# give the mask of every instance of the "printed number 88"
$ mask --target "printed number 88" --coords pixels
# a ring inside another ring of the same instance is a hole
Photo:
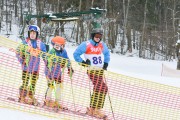
[[[101,56],[97,57],[93,57],[93,63],[96,64],[102,64]]]

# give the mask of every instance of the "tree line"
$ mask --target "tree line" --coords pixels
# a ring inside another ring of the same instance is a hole
[[[1,26],[1,22],[6,19],[8,15],[12,14],[11,18],[19,21],[18,25],[23,25],[24,18],[23,17],[24,11],[26,11],[30,14],[45,14],[51,11],[55,13],[67,12],[84,11],[88,10],[93,7],[98,7],[102,9],[106,9],[107,11],[101,18],[102,27],[104,30],[104,40],[108,45],[112,52],[116,52],[123,55],[129,52],[138,51],[137,55],[142,58],[153,59],[159,59],[155,56],[161,56],[161,60],[168,60],[172,59],[176,57],[175,52],[175,44],[179,37],[180,27],[180,0],[65,0],[2,0],[0,2],[0,15],[1,13],[0,22],[0,28]],[[87,40],[89,33],[92,28],[91,21],[86,19],[80,19],[75,22],[72,35],[73,39],[75,39],[77,44],[81,43],[82,41]],[[54,23],[59,29],[55,30],[54,35],[61,35],[64,31],[64,21]],[[43,27],[42,19],[37,19],[37,25]]]

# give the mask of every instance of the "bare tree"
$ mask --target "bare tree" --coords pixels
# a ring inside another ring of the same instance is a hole
[[[146,58],[145,57],[145,36],[144,38],[145,34],[146,20],[146,16],[147,12],[146,14],[147,10],[147,0],[146,0],[144,10],[144,19],[143,23],[142,34],[140,42],[139,56],[140,57]]]

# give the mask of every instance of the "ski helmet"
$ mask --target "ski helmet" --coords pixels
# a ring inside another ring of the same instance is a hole
[[[103,34],[103,30],[100,28],[96,28],[92,30],[91,34],[101,34],[102,35]]]
[[[92,40],[94,40],[95,33],[96,34],[101,34],[102,35],[103,34],[103,30],[100,28],[96,28],[92,30],[91,35]],[[101,41],[101,37],[99,42],[95,42],[98,43]]]
[[[36,33],[36,40],[37,38],[40,33],[40,28],[36,25],[30,25],[28,28],[28,36],[30,39],[30,31],[35,31]]]
[[[51,40],[52,45],[56,44],[65,45],[65,41],[66,43],[65,38],[58,36],[57,36],[55,37]]]

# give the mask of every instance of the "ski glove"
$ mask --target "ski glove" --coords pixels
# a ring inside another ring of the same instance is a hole
[[[108,65],[109,64],[104,62],[103,69],[106,70],[107,70]]]
[[[49,68],[48,63],[48,61],[45,61],[45,67],[48,68]]]
[[[84,66],[84,67],[88,65],[90,65],[90,63],[91,63],[89,59],[88,58],[85,62],[83,59],[82,64],[83,62],[82,66]]]
[[[74,72],[73,68],[71,67],[72,68],[68,68],[68,75],[75,73]]]
[[[60,64],[62,69],[63,68],[64,68],[66,64],[66,62],[64,61]]]
[[[21,59],[22,57],[22,61],[23,60],[27,59],[25,57],[25,55],[22,55]]]
[[[25,55],[23,55],[21,56],[22,62],[22,63],[25,67],[26,65],[26,60]]]

